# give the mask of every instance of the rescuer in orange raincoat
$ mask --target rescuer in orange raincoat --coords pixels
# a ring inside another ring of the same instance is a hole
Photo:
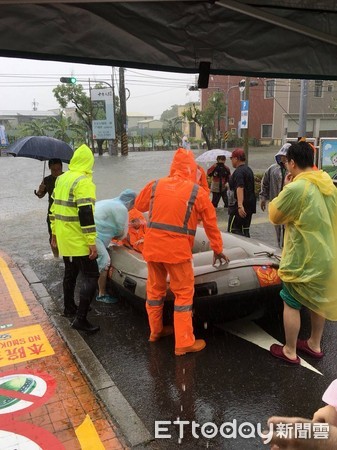
[[[146,229],[146,220],[141,212],[136,209],[137,208],[132,208],[129,212],[129,225],[127,237],[123,240],[123,244],[129,247],[131,246],[133,249],[141,253],[143,252],[144,241],[144,237]]]
[[[143,255],[148,264],[147,297],[146,306],[151,332],[149,341],[153,342],[163,337],[173,333],[173,328],[169,326],[163,327],[162,312],[167,289],[167,274],[170,278],[170,288],[175,297],[174,314],[175,354],[181,355],[202,350],[206,344],[204,340],[200,339],[196,340],[193,332],[192,315],[194,288],[194,274],[192,264],[192,248],[198,220],[200,216],[214,253],[213,264],[218,260],[226,263],[230,261],[223,251],[223,246],[221,234],[217,226],[216,214],[213,206],[206,191],[197,184],[197,166],[195,162],[193,153],[189,150],[179,148],[174,155],[169,176],[148,183],[136,198],[135,207],[142,212],[149,211],[149,216],[144,241]]]

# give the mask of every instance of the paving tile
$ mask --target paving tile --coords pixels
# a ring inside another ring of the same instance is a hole
[[[13,420],[33,424],[53,434],[64,446],[66,450],[80,450],[81,446],[75,433],[75,428],[82,424],[88,413],[106,450],[119,450],[127,448],[121,438],[117,437],[117,429],[113,424],[103,404],[96,398],[89,382],[82,373],[69,349],[56,330],[20,270],[9,257],[0,250],[0,257],[6,262],[29,309],[30,315],[20,317],[3,278],[0,272],[0,301],[1,321],[3,325],[10,324],[9,328],[1,329],[0,334],[10,334],[11,330],[18,329],[37,324],[40,325],[54,352],[52,355],[20,362],[16,360],[11,361],[9,365],[0,368],[0,379],[2,373],[16,371],[20,374],[30,372],[33,376],[43,378],[45,374],[55,382],[55,390],[52,395],[36,408],[23,413],[18,417],[13,415]],[[7,450],[2,441],[0,450]]]

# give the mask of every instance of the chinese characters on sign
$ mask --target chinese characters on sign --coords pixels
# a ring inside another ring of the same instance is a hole
[[[0,367],[6,366],[12,364],[26,361],[52,355],[55,354],[45,334],[40,325],[34,325],[8,331],[5,333],[0,334]]]
[[[91,98],[93,121],[92,119],[93,137],[95,139],[115,139],[115,133],[114,110],[113,100],[112,89],[106,88],[102,88],[98,89],[91,89]]]

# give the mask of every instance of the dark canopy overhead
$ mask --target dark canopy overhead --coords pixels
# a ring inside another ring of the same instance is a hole
[[[210,63],[210,72],[216,74],[242,74],[254,76],[297,78],[337,79],[337,1],[327,0],[221,0],[215,2],[203,1],[134,1],[130,2],[106,1],[20,0],[0,0],[0,55],[5,56],[77,62],[191,73],[198,72],[199,62]]]

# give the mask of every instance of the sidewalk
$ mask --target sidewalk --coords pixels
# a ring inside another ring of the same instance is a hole
[[[75,450],[79,449],[90,450],[119,450],[128,448],[123,438],[113,423],[104,405],[95,395],[90,384],[77,365],[71,351],[59,335],[56,328],[33,293],[27,280],[23,274],[7,255],[0,251],[0,431],[0,450],[13,449],[21,450],[36,449],[60,450],[64,449]],[[58,320],[65,321],[71,333],[78,333],[69,327],[68,319],[59,316]],[[43,287],[36,278],[36,289]],[[31,270],[30,277],[35,275]]]

